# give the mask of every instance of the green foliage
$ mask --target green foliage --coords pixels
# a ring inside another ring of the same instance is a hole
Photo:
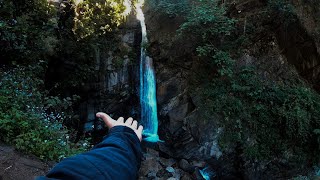
[[[233,73],[234,61],[230,56],[230,54],[224,51],[217,50],[213,52],[215,54],[210,57],[211,61],[210,60],[211,65],[216,68],[219,76],[227,76],[231,77]],[[199,46],[197,49],[199,56],[206,55],[210,53],[212,53],[213,49],[212,47],[205,45],[207,46]]]
[[[218,1],[214,0],[198,0],[193,4],[191,9],[187,16],[186,20],[181,26],[179,31],[181,35],[186,34],[190,34],[198,38],[202,45],[204,43],[212,45],[216,45],[220,43],[222,37],[226,36],[231,34],[232,30],[234,30],[234,26],[235,20],[229,18],[224,14],[226,14],[225,7],[218,5]]]
[[[297,162],[315,161],[319,160],[320,136],[320,96],[315,92],[303,84],[287,85],[271,82],[262,79],[255,69],[247,67],[246,68],[236,67],[234,61],[231,56],[236,54],[239,47],[237,44],[244,39],[242,37],[234,38],[236,21],[226,16],[225,7],[214,0],[201,0],[193,2],[192,7],[178,33],[180,37],[184,38],[188,37],[194,39],[195,45],[195,49],[199,57],[200,62],[206,65],[207,70],[204,70],[206,79],[197,84],[197,87],[201,86],[202,88],[204,103],[200,109],[211,117],[213,114],[220,115],[222,119],[217,122],[219,127],[223,127],[224,131],[221,136],[220,143],[221,147],[227,148],[237,142],[241,145],[244,150],[246,157],[262,160],[273,160],[277,158],[289,160]],[[269,7],[281,15],[281,17],[293,19],[293,7],[284,1],[270,0]],[[207,71],[216,75],[210,77],[209,81]]]
[[[171,17],[179,16],[180,15],[184,15],[189,11],[191,6],[190,5],[189,1],[185,0],[150,0],[152,1],[148,1],[145,3],[149,3],[153,10],[154,10],[167,15]]]
[[[127,10],[124,5],[124,0],[119,0],[115,1],[111,0],[107,1],[103,0],[96,0],[82,1],[80,0],[73,3],[65,3],[65,8],[60,11],[61,20],[59,21],[60,27],[59,32],[63,39],[61,39],[58,45],[59,54],[56,56],[74,66],[73,70],[68,69],[68,76],[55,83],[57,86],[52,87],[52,91],[56,92],[57,94],[61,93],[70,87],[82,89],[83,85],[89,81],[91,81],[96,78],[98,73],[96,67],[98,62],[101,62],[97,59],[106,59],[109,51],[113,52],[118,50],[118,47],[121,51],[120,44],[120,38],[118,28],[119,25],[125,21]]]
[[[54,13],[54,9],[50,6],[46,0],[31,0],[27,2],[20,0],[15,1],[7,0],[2,0],[0,6],[0,53],[0,59],[15,63],[20,63],[29,62],[41,58],[44,53],[52,52],[56,44],[56,40],[53,35],[53,30],[56,25],[53,17]]]
[[[51,80],[52,74],[60,72],[68,75],[60,79],[59,75],[53,82],[45,82],[49,90],[51,95],[63,94],[67,90],[82,86],[96,75],[95,64],[99,58],[106,58],[108,51],[115,51],[118,47],[119,38],[117,32],[117,27],[124,21],[125,13],[124,0],[87,0],[77,4],[73,1],[63,1],[58,12],[55,6],[49,4],[47,0],[4,0],[0,1],[0,65],[9,65],[1,69],[0,94],[0,140],[13,144],[21,151],[33,154],[43,159],[57,160],[84,150],[89,146],[87,142],[73,143],[74,136],[65,126],[73,115],[72,106],[79,97],[77,96],[63,98],[56,96],[50,96],[44,88],[44,81],[46,75]],[[116,62],[121,65],[122,58]],[[11,70],[12,66],[17,68]],[[56,72],[54,68],[60,69]]]
[[[270,159],[273,157],[283,157],[287,156],[298,161],[305,161],[309,158],[313,158],[314,162],[318,160],[319,142],[316,137],[319,137],[318,130],[320,126],[320,96],[309,88],[302,86],[304,85],[287,86],[261,80],[251,69],[246,68],[237,72],[229,79],[214,79],[205,89],[206,108],[213,113],[217,113],[222,115],[223,119],[220,124],[225,130],[221,143],[225,143],[240,142],[243,146],[246,153],[249,157],[261,159]]]
[[[91,35],[95,35],[95,36],[104,34],[112,32],[118,26],[122,23],[126,14],[124,14],[126,8],[123,0],[89,0],[78,4],[76,7],[75,25],[73,30],[77,37],[81,39]]]
[[[69,118],[70,108],[73,101],[71,98],[60,99],[57,97],[44,97],[45,93],[41,92],[42,80],[36,77],[33,71],[38,72],[42,72],[41,65],[27,67],[19,67],[9,71],[1,71],[0,108],[0,140],[5,142],[14,144],[19,150],[33,154],[43,159],[53,160],[57,160],[86,150],[87,145],[82,145],[76,144],[71,141],[72,135],[69,135],[66,127],[64,127],[63,122]]]
[[[234,29],[235,20],[227,17],[226,15],[225,6],[218,5],[218,1],[214,0],[198,0],[200,1],[195,1],[185,21],[181,26],[178,32],[180,37],[190,36],[194,37],[198,43],[196,49],[198,55],[204,59],[209,60],[209,64],[214,68],[217,69],[219,76],[232,76],[232,69],[234,62],[227,51],[229,49],[228,45],[233,44],[229,42],[226,37],[231,35],[231,34]]]

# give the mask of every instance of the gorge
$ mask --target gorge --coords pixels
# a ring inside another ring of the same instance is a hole
[[[132,117],[144,126],[144,140],[153,146],[143,145],[143,159],[138,179],[284,179],[315,178],[320,176],[319,164],[320,124],[319,68],[320,60],[320,3],[316,0],[305,1],[301,0],[149,0],[142,1],[102,0],[51,0],[48,6],[47,0],[30,0],[28,5],[22,0],[15,1],[3,0],[0,4],[1,9],[0,28],[0,71],[0,141],[9,144],[22,152],[32,154],[44,160],[58,161],[66,157],[89,149],[103,138],[107,131],[103,122],[95,117],[95,113],[101,111],[110,114],[114,119]],[[19,176],[12,167],[0,173],[4,179]],[[2,161],[13,163],[1,169],[17,166],[12,151],[7,150],[12,158]]]

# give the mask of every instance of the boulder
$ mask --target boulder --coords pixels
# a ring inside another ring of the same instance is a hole
[[[192,173],[194,171],[194,167],[186,160],[185,159],[181,159],[178,164],[181,169],[187,172],[191,172]]]

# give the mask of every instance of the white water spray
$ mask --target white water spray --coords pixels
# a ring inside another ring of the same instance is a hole
[[[142,34],[141,48],[140,67],[140,95],[141,115],[141,119],[140,123],[144,126],[144,133],[143,131],[144,140],[150,142],[159,142],[158,129],[157,106],[156,95],[156,83],[155,76],[152,59],[146,55],[146,51],[145,47],[148,41],[144,15],[142,9],[143,3],[144,5],[144,0],[140,0],[136,5],[137,18],[140,22]]]

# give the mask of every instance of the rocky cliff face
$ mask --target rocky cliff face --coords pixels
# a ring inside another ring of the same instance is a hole
[[[214,123],[221,120],[218,116],[208,119],[200,107],[203,102],[197,88],[191,83],[196,74],[204,69],[198,58],[192,50],[194,43],[193,39],[180,39],[176,37],[176,31],[183,21],[182,17],[176,16],[172,17],[157,12],[146,5],[145,10],[147,28],[149,36],[149,55],[154,59],[157,81],[157,92],[159,123],[159,134],[164,143],[160,143],[155,147],[156,151],[147,148],[140,174],[140,179],[157,178],[182,178],[187,179],[200,177],[199,170],[207,166],[219,171],[219,176],[230,177],[240,176],[252,179],[262,178],[264,173],[280,173],[284,169],[271,167],[260,164],[249,165],[242,157],[241,152],[236,146],[228,152],[222,152],[219,146],[218,141],[222,129]],[[228,15],[238,20],[237,25],[240,34],[248,34],[251,42],[244,50],[243,54],[237,59],[238,66],[252,65],[256,66],[262,77],[285,83],[299,80],[301,76],[311,83],[315,88],[319,87],[320,58],[319,53],[319,28],[317,8],[298,0],[291,1],[296,8],[297,14],[293,19],[293,23],[283,24],[284,20],[278,18],[279,14],[266,15],[264,9],[268,7],[265,1],[257,0],[238,0],[233,2],[225,1],[228,5]],[[99,131],[103,126],[95,117],[96,111],[103,111],[116,116],[130,116],[139,119],[138,77],[139,55],[141,37],[139,24],[132,15],[126,25],[121,28],[120,36],[122,40],[120,49],[125,49],[125,53],[114,52],[95,48],[96,60],[95,70],[98,74],[95,80],[85,88],[88,93],[88,100],[80,105],[80,115],[87,131],[94,129]]]
[[[296,59],[300,59],[300,66],[302,66],[302,70],[300,70],[301,74],[305,77],[310,81],[310,79],[316,90],[320,90],[320,58],[320,6],[319,2],[307,2],[299,0],[293,0],[292,2],[294,6],[299,20],[302,27],[303,34],[306,38],[301,39],[301,35],[299,32],[300,38],[300,44],[298,40],[297,42],[299,49]]]
[[[139,74],[138,75],[139,62],[138,58],[141,38],[139,22],[135,18],[133,14],[127,19],[127,23],[123,25],[119,28],[119,35],[121,42],[114,45],[117,46],[115,51],[107,51],[103,49],[95,49],[95,69],[97,76],[91,81],[94,83],[89,83],[86,88],[88,99],[80,105],[80,117],[85,124],[84,130],[87,132],[91,131],[96,132],[103,129],[104,125],[95,118],[95,113],[101,111],[106,112],[112,115],[116,118],[122,116],[132,117],[137,118],[139,110],[138,94]]]
[[[193,44],[192,40],[175,38],[176,32],[183,20],[181,17],[169,17],[155,12],[146,5],[145,11],[147,28],[150,42],[149,52],[154,59],[157,81],[157,95],[160,126],[159,131],[160,139],[164,140],[164,143],[158,143],[158,150],[160,153],[160,159],[155,158],[151,158],[154,163],[162,164],[162,157],[171,157],[174,161],[171,166],[184,178],[196,178],[201,179],[202,177],[199,173],[199,168],[202,169],[206,166],[205,160],[211,160],[210,164],[215,164],[222,154],[218,145],[217,139],[221,130],[215,123],[208,123],[204,116],[199,108],[202,101],[198,93],[191,88],[190,81],[195,72],[200,70],[200,66],[197,62],[198,59],[191,50]],[[154,170],[150,169],[146,171],[142,169],[144,178],[155,172],[156,177],[162,177],[161,172],[161,168]],[[237,172],[230,166],[229,170],[226,176],[231,176]],[[212,117],[213,122],[219,117]],[[173,178],[177,175],[175,173],[171,173]],[[163,168],[168,166],[159,166]]]
[[[268,1],[254,0],[238,0],[236,1],[228,2],[231,4],[228,13],[232,17],[237,18],[240,29],[243,29],[243,33],[250,34],[252,42],[256,48],[252,48],[248,47],[250,54],[256,57],[263,56],[266,54],[273,56],[275,55],[282,58],[284,62],[294,66],[299,75],[309,82],[316,90],[319,90],[319,79],[320,81],[319,70],[320,59],[319,52],[319,13],[320,5],[316,2],[309,2],[298,0],[290,0],[290,5],[285,8],[287,9],[278,9],[277,4],[272,7],[266,3]],[[270,11],[266,14],[265,8],[277,9],[274,12]]]
[[[284,167],[265,166],[263,163],[250,165],[241,157],[241,150],[238,151],[236,147],[227,152],[222,153],[218,144],[218,140],[221,129],[213,122],[220,121],[219,117],[212,117],[209,124],[200,107],[202,101],[200,95],[190,83],[197,72],[202,70],[199,60],[191,50],[193,43],[192,39],[182,39],[176,38],[176,31],[184,19],[178,16],[171,17],[161,14],[150,7],[145,6],[146,21],[150,43],[149,52],[154,59],[157,79],[157,92],[159,108],[160,130],[160,137],[166,142],[159,144],[159,151],[168,156],[189,161],[200,160],[207,160],[207,164],[213,167],[218,163],[224,174],[232,176],[237,174],[250,179],[261,179],[265,173],[278,174],[285,176],[295,175],[293,171],[288,174],[282,173]],[[236,60],[237,66],[250,65],[256,66],[261,76],[284,84],[297,81],[302,77],[318,90],[320,77],[319,35],[319,5],[297,0],[292,1],[297,15],[292,17],[292,22],[286,25],[279,14],[266,14],[264,9],[269,8],[266,1],[256,0],[238,0],[236,1],[222,1],[228,5],[228,15],[238,20],[237,25],[240,34],[248,34],[251,43],[244,49],[244,53]]]
[[[184,19],[179,16],[170,16],[156,11],[147,5],[144,10],[145,11],[149,42],[148,53],[154,59],[157,81],[157,92],[159,124],[159,137],[165,141],[145,150],[139,179],[201,179],[200,170],[207,170],[219,177],[234,179],[238,177],[248,179],[279,178],[287,178],[296,175],[296,171],[291,169],[284,163],[279,167],[269,162],[251,162],[244,158],[242,150],[236,145],[226,151],[222,152],[218,142],[222,129],[216,124],[222,119],[218,116],[213,116],[209,119],[201,107],[203,100],[196,86],[192,83],[200,71],[205,71],[204,65],[200,61],[193,49],[195,43],[193,39],[179,39],[176,35],[177,30]],[[241,35],[247,35],[250,42],[244,47],[243,52],[236,60],[237,66],[255,65],[262,77],[285,84],[294,81],[299,81],[302,77],[316,89],[320,91],[320,3],[316,0],[290,0],[294,11],[289,21],[276,12],[270,13],[266,11],[268,5],[266,0],[224,0],[220,1],[228,6],[228,16],[237,19],[237,33]],[[131,117],[139,120],[140,114],[138,87],[139,89],[139,63],[141,32],[139,23],[132,14],[126,24],[119,28],[119,37],[121,41],[113,51],[92,46],[95,58],[94,77],[79,90],[85,100],[80,105],[79,111],[81,122],[84,131],[98,133],[97,142],[104,134],[104,124],[95,118],[95,113],[99,111],[107,112],[116,118],[120,116]],[[62,65],[66,69],[76,67],[76,64],[69,64],[68,62]],[[51,0],[58,6],[63,1],[59,0]],[[62,76],[68,73],[57,72]],[[206,76],[211,76],[209,71]]]

